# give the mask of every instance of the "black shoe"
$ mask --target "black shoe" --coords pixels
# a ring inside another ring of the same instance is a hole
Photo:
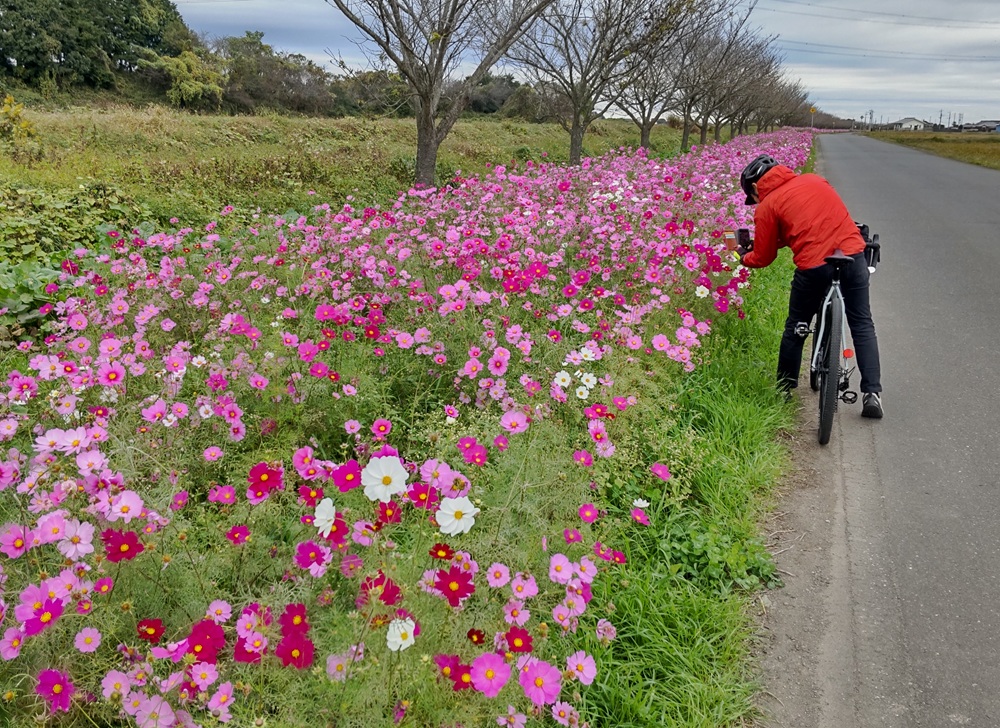
[[[883,416],[883,411],[880,394],[878,393],[863,393],[863,402],[862,417],[881,419]]]

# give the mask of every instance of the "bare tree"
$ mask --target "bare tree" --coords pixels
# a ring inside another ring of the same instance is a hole
[[[715,16],[717,22],[710,25],[702,35],[688,40],[692,45],[688,63],[681,69],[681,79],[678,90],[679,101],[678,108],[683,120],[681,150],[688,149],[693,124],[697,120],[701,128],[701,143],[706,143],[709,117],[725,93],[720,89],[731,69],[737,46],[747,31],[747,23],[756,5],[756,0],[752,0],[746,7],[741,9],[734,0],[719,0],[727,9]]]
[[[538,20],[509,50],[508,56],[522,67],[537,88],[558,95],[556,119],[570,135],[570,164],[579,164],[582,156],[584,134],[592,122],[604,114],[618,100],[616,91],[637,67],[625,61],[640,49],[670,32],[681,10],[691,4],[691,0],[662,0],[651,5],[643,0],[558,0],[541,14]]]
[[[417,129],[416,180],[417,185],[433,186],[438,149],[465,107],[472,90],[546,7],[556,0],[325,0],[340,11],[367,36],[366,41],[394,65],[411,89]],[[476,62],[475,69],[458,84],[452,98],[444,100],[445,82],[456,75],[460,64]]]
[[[674,23],[657,41],[645,44],[626,60],[634,69],[612,85],[612,93],[617,99],[616,104],[640,129],[640,147],[649,148],[652,128],[669,112],[677,109],[679,101],[677,92],[682,81],[681,69],[690,62],[698,41],[718,23],[719,15],[727,10],[729,4],[712,0],[712,2],[688,3],[680,8]]]

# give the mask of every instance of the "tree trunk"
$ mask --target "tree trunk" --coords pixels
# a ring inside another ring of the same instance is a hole
[[[709,121],[708,115],[706,114],[701,118],[699,122],[701,127],[700,132],[700,145],[704,146],[707,144]]]
[[[691,120],[689,114],[685,113],[683,122],[682,141],[681,139],[680,149],[682,153],[688,151],[691,131]]]
[[[417,140],[415,185],[419,187],[433,187],[435,183],[436,165],[438,150],[440,144],[435,127],[433,112],[428,104],[417,102],[416,107]]]
[[[640,147],[648,150],[650,148],[651,140],[651,130],[653,127],[653,122],[647,122],[640,125]]]
[[[583,140],[586,126],[580,118],[574,116],[570,130],[570,142],[569,165],[578,165],[581,163],[583,148]]]

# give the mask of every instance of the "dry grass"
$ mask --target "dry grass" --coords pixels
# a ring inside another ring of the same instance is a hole
[[[870,135],[874,138],[908,146],[941,156],[993,169],[1000,169],[1000,133],[914,132],[908,131],[875,132]]]

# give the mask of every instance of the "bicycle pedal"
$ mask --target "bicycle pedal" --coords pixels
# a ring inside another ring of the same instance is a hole
[[[795,335],[804,339],[812,332],[807,322],[800,322],[795,325],[794,331]]]
[[[846,404],[850,405],[856,403],[858,398],[858,393],[851,391],[845,391],[841,396],[841,400]]]

